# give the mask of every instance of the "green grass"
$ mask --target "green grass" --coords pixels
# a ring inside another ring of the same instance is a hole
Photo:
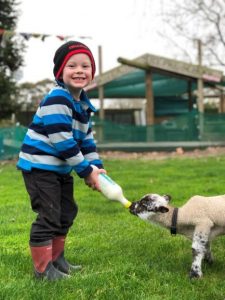
[[[99,193],[93,191],[83,184],[82,180],[75,176],[75,196],[79,206],[79,214],[69,234],[66,249],[66,256],[72,261],[83,265],[83,270],[67,280],[55,282],[40,282],[34,279],[28,244],[30,225],[36,215],[31,211],[28,197],[25,190],[20,172],[16,170],[14,163],[0,165],[0,234],[1,238],[0,249],[0,299],[27,300],[38,299],[81,300],[85,299],[114,300],[200,300],[225,300],[225,257],[224,252],[225,238],[221,237],[215,240],[212,247],[215,259],[213,266],[203,265],[204,278],[197,280],[189,281],[188,274],[191,263],[191,242],[180,236],[172,237],[167,230],[144,222],[140,219],[132,215],[117,202],[108,201]],[[162,194],[171,194],[173,206],[179,206],[194,194],[209,195],[225,194],[225,156],[216,158],[186,159],[170,159],[157,161],[131,160],[127,161],[113,160],[105,160],[105,166],[109,175],[122,186],[126,197],[133,201],[150,192]]]

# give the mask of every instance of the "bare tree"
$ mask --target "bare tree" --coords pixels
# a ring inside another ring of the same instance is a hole
[[[166,29],[166,32],[160,32],[160,34],[167,38],[172,43],[182,51],[184,56],[191,62],[196,61],[196,53],[192,50],[195,42],[195,47],[197,50],[197,40],[201,40],[203,48],[203,55],[202,60],[204,64],[216,67],[225,67],[225,0],[177,0],[171,1],[165,0],[162,15]],[[177,43],[177,36],[179,41]]]

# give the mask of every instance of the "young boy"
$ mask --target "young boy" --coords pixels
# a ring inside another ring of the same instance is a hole
[[[71,271],[81,267],[69,264],[64,257],[64,245],[67,234],[78,212],[78,208],[73,196],[73,178],[70,174],[73,169],[83,179],[88,186],[99,191],[98,175],[105,172],[102,163],[96,151],[96,147],[93,137],[90,120],[90,113],[97,111],[92,105],[83,89],[93,80],[95,72],[95,62],[89,47],[77,41],[69,41],[57,49],[54,58],[54,67],[53,71],[57,85],[45,97],[40,104],[24,139],[17,166],[22,172],[26,188],[31,200],[32,209],[38,214],[31,227],[30,238],[30,248],[36,277],[52,280],[68,277]]]

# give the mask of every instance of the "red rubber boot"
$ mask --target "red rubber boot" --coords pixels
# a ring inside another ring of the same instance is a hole
[[[66,260],[64,256],[64,252],[65,242],[66,236],[58,236],[53,239],[52,248],[52,256],[53,266],[60,271],[66,274],[69,274],[74,271],[78,271],[82,269],[82,266],[78,265],[73,265],[71,264]]]
[[[62,272],[61,272],[54,267],[52,263],[52,241],[48,241],[44,243],[30,243],[31,254],[32,256],[34,267],[34,271],[35,277],[39,279],[43,279],[45,278],[48,280],[52,280],[50,281],[61,279],[66,277],[70,277],[68,275]]]

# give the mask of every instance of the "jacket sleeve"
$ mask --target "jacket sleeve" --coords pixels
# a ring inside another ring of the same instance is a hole
[[[81,145],[81,150],[86,160],[88,160],[90,164],[97,166],[99,168],[103,168],[103,164],[99,157],[98,152],[97,154],[97,149],[93,134],[92,128],[91,121],[89,121],[89,126],[87,134]]]

